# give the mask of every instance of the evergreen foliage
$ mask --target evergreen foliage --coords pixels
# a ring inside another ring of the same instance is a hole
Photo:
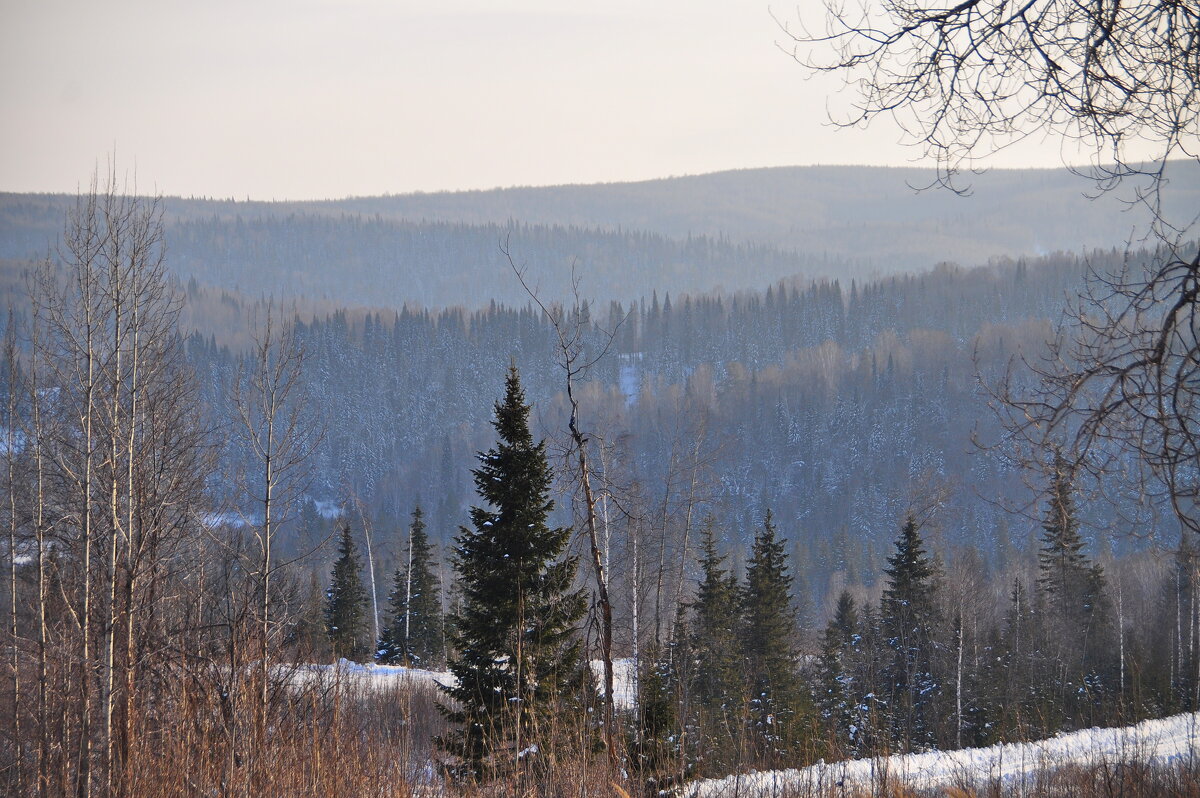
[[[367,658],[369,637],[366,620],[368,596],[361,577],[361,565],[350,528],[347,524],[343,529],[338,551],[339,555],[333,566],[330,586],[327,591],[324,617],[334,657],[362,662]]]
[[[737,579],[724,565],[726,557],[718,552],[712,519],[707,519],[703,531],[701,566],[702,577],[692,609],[693,613],[689,646],[691,678],[691,698],[703,712],[712,715],[723,715],[739,709],[742,702],[742,683],[741,670],[738,666],[739,656],[738,618],[740,609]]]
[[[935,669],[935,653],[940,616],[936,600],[938,569],[927,554],[915,519],[909,515],[896,542],[896,549],[885,570],[887,585],[882,595],[880,611],[882,632],[891,656],[885,670],[890,695],[891,723],[894,740],[908,750],[928,747],[935,742],[937,700],[942,687]]]
[[[831,754],[856,753],[864,725],[862,714],[863,705],[859,699],[862,640],[858,615],[854,600],[849,591],[842,590],[835,612],[824,633],[816,681],[817,707],[830,733]]]
[[[633,747],[634,763],[648,785],[655,785],[680,772],[684,761],[679,713],[680,703],[680,676],[670,656],[664,656],[658,651],[651,651],[647,657],[648,663],[639,677],[639,693],[637,705],[637,731]]]
[[[1058,688],[1046,710],[1050,727],[1090,725],[1093,719],[1092,712],[1103,691],[1115,689],[1112,620],[1104,593],[1103,570],[1083,553],[1084,542],[1080,534],[1074,500],[1071,468],[1060,452],[1054,454],[1053,469],[1039,552],[1039,600],[1042,613],[1043,657],[1054,666],[1049,680]]]
[[[793,577],[788,573],[783,540],[778,538],[769,509],[754,542],[746,573],[746,583],[741,597],[743,622],[742,651],[750,693],[749,708],[755,746],[767,761],[783,753],[807,713],[806,698],[799,675],[795,648],[798,634],[790,589]]]
[[[1001,694],[993,699],[1002,735],[1023,737],[1032,729],[1039,729],[1045,680],[1048,672],[1041,649],[1040,619],[1022,579],[1016,578],[1009,596],[1009,607],[1005,615],[999,655],[990,683]]]
[[[445,764],[450,775],[464,781],[486,781],[524,765],[554,762],[554,746],[570,736],[563,731],[572,711],[579,718],[587,681],[577,629],[587,608],[583,592],[572,589],[578,560],[563,556],[572,529],[549,527],[551,473],[542,442],[534,442],[528,424],[529,412],[515,365],[509,369],[504,400],[496,404],[493,424],[499,439],[493,448],[479,455],[479,466],[473,471],[476,488],[485,505],[471,508],[471,528],[461,527],[452,556],[462,602],[451,618],[453,654],[448,665],[457,683],[442,690],[454,702],[441,708],[455,729],[439,742],[449,758]]]
[[[433,570],[433,549],[426,532],[422,511],[419,506],[414,509],[411,522],[405,564],[395,572],[392,591],[389,596],[390,618],[378,644],[377,659],[382,664],[416,665],[427,668],[440,662],[443,656],[442,621],[441,604],[436,575]]]

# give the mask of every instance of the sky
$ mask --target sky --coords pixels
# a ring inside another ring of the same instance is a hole
[[[834,76],[810,77],[789,55],[780,21],[820,20],[820,0],[775,6],[743,0],[607,0],[600,2],[445,0],[204,0],[0,0],[0,190],[73,192],[114,155],[120,170],[134,172],[140,189],[170,195],[247,199],[314,199],[426,191],[637,180],[748,167],[821,164],[927,165],[886,119],[866,131],[830,127],[826,110],[850,99]],[[999,166],[1057,166],[1062,158],[1053,142],[1023,147],[990,162]]]

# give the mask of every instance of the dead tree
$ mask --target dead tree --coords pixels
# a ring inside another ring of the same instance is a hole
[[[613,644],[613,616],[605,551],[601,546],[597,512],[598,496],[592,485],[594,473],[589,456],[589,448],[595,444],[594,435],[583,431],[579,416],[578,382],[608,353],[616,334],[615,330],[602,333],[598,347],[589,352],[587,338],[592,329],[586,303],[580,300],[578,277],[572,277],[573,304],[569,311],[558,305],[547,305],[538,295],[536,288],[529,284],[524,267],[516,265],[506,240],[499,246],[521,285],[542,312],[554,331],[558,364],[563,370],[569,413],[568,423],[569,445],[566,458],[574,463],[574,475],[582,496],[583,521],[588,543],[596,593],[596,602],[600,612],[600,650],[604,673],[603,721],[605,742],[611,764],[615,766],[618,754],[615,734]]]

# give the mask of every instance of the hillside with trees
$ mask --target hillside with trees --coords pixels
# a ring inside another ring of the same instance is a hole
[[[1154,273],[1162,252],[1112,248],[861,279],[782,279],[734,292],[656,292],[600,302],[387,308],[308,300],[291,307],[171,275],[163,205],[111,189],[80,197],[67,217],[63,248],[38,266],[19,260],[3,356],[7,667],[0,764],[15,790],[48,794],[176,794],[206,783],[246,794],[360,792],[369,784],[411,789],[527,788],[552,794],[626,775],[631,789],[670,790],[694,778],[813,763],[819,759],[980,745],[1197,709],[1200,686],[1198,562],[1174,484],[1123,481],[1140,463],[1116,438],[1091,450],[1124,469],[1091,470],[1065,447],[1041,462],[1003,452],[1005,393],[1039,385],[1031,370],[1090,273]],[[344,674],[374,661],[384,668],[448,668],[456,680],[437,692],[408,683],[387,694],[355,692]],[[594,658],[610,683],[616,656],[631,678],[632,706],[620,708],[582,664]],[[222,338],[183,325],[217,306]]]
[[[258,297],[327,300],[341,306],[482,308],[493,300],[511,305],[525,300],[497,247],[505,239],[548,299],[566,299],[573,267],[583,276],[586,295],[603,302],[651,295],[759,290],[780,279],[863,279],[927,269],[945,261],[974,266],[993,257],[1025,257],[1090,248],[1122,247],[1148,218],[1144,208],[1128,206],[1111,195],[1087,200],[1080,185],[1067,170],[997,170],[972,178],[970,197],[914,189],[930,185],[935,174],[921,170],[831,166],[747,170],[633,183],[388,196],[299,203],[163,198],[164,234],[175,279]],[[72,200],[65,196],[0,194],[0,260],[40,260],[59,237],[62,217]],[[1184,161],[1172,175],[1169,198],[1178,207],[1195,207],[1200,200],[1200,169]]]

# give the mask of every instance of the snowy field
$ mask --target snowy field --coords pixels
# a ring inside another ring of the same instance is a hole
[[[1086,766],[1134,760],[1163,766],[1195,763],[1200,739],[1200,712],[1143,722],[1133,727],[1083,730],[1032,743],[995,745],[987,748],[913,754],[815,765],[807,768],[755,773],[696,782],[687,787],[687,798],[778,798],[785,795],[839,793],[843,789],[871,790],[886,783],[900,783],[914,790],[933,790],[967,784],[999,784],[1005,788],[1019,787],[1032,781],[1038,772],[1069,764]]]
[[[370,690],[381,690],[425,684],[452,684],[455,677],[447,671],[433,671],[407,667],[356,663],[342,659],[335,665],[298,665],[291,677],[292,684],[303,686],[315,683],[330,684],[336,681],[345,686]],[[634,704],[634,689],[632,659],[619,659],[614,661],[614,695],[615,705],[618,710],[632,709]],[[591,665],[598,685],[603,689],[603,666],[600,660],[592,660]]]

